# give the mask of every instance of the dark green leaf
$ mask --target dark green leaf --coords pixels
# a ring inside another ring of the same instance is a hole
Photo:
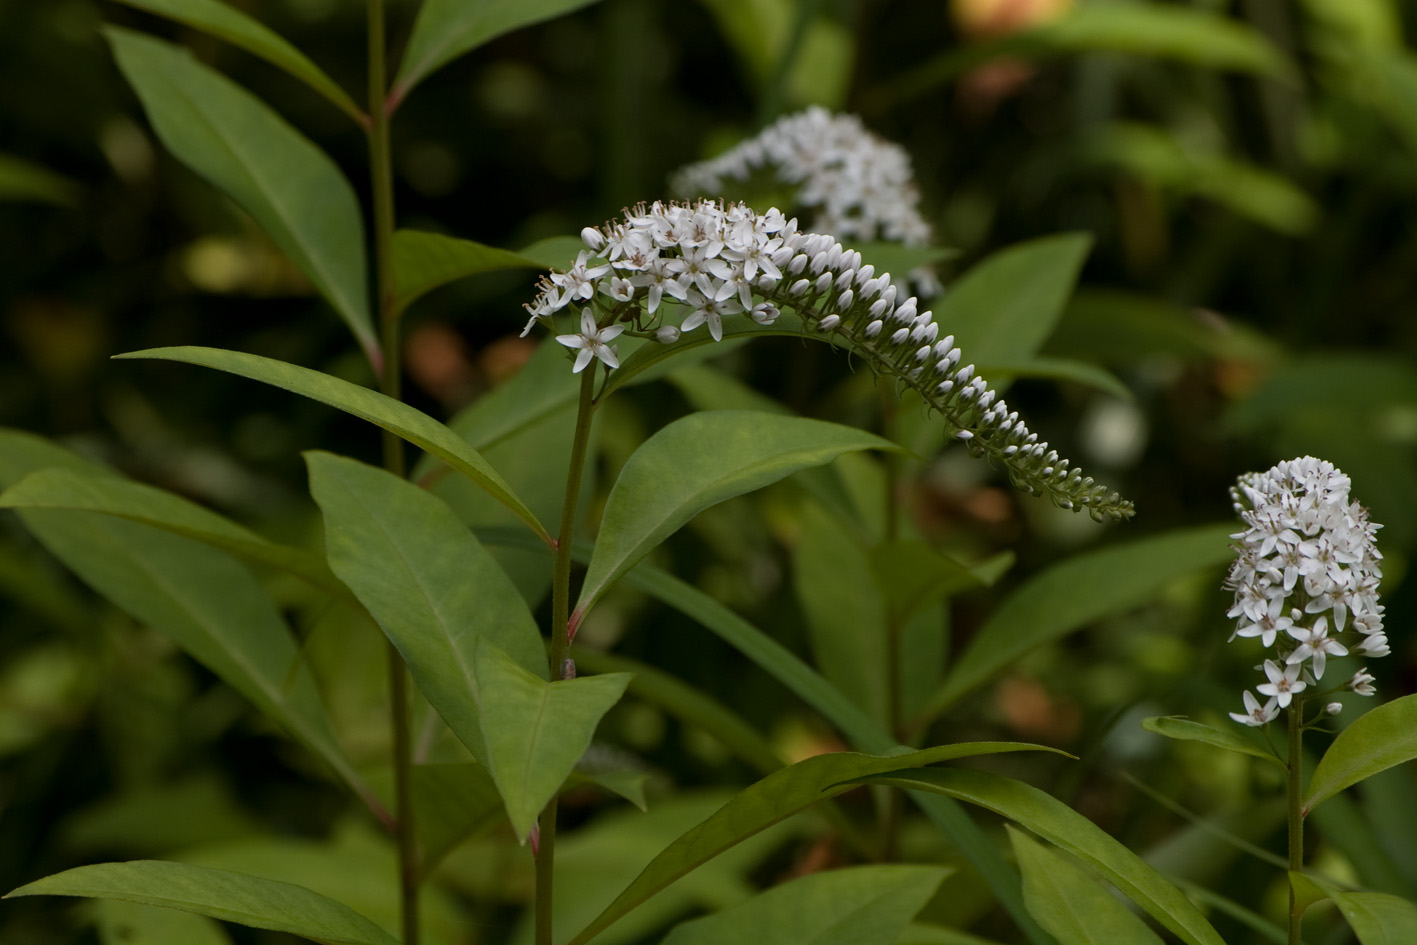
[[[394,88],[393,96],[396,101],[405,97],[410,89],[430,73],[458,57],[507,32],[559,16],[587,5],[595,0],[456,0],[425,0],[417,16]]]
[[[360,945],[397,945],[397,941],[369,920],[344,905],[301,886],[241,874],[178,863],[144,860],[123,863],[112,863],[83,866],[48,877],[14,890],[6,896],[59,895],[114,899],[178,909],[256,928],[287,932],[320,942]]]
[[[79,195],[77,183],[43,167],[7,154],[0,154],[0,201],[14,202],[21,201],[33,201],[54,204],[60,206],[75,206]]]
[[[442,460],[477,483],[529,525],[538,536],[549,543],[550,536],[532,513],[480,454],[447,427],[418,410],[382,394],[316,371],[283,362],[235,351],[197,347],[170,347],[127,353],[115,357],[122,358],[151,358],[179,361],[213,368],[267,383],[305,396],[357,416],[392,432]]]
[[[1368,892],[1350,892],[1317,877],[1291,872],[1290,881],[1303,908],[1325,898],[1333,900],[1356,935],[1361,945],[1408,945],[1417,940],[1417,905],[1406,899],[1391,894]]]
[[[1377,707],[1359,717],[1336,737],[1317,765],[1306,790],[1303,803],[1306,815],[1326,799],[1381,771],[1417,758],[1417,695],[1409,695]]]
[[[913,791],[932,791],[989,809],[1025,827],[1091,866],[1164,926],[1190,945],[1225,945],[1221,938],[1184,894],[1135,854],[1080,814],[1044,792],[1009,778],[977,770],[935,768],[856,778],[857,782],[878,783]]]
[[[402,229],[394,232],[391,249],[395,289],[394,309],[401,311],[425,293],[456,280],[479,273],[515,268],[542,268],[540,263],[517,253],[468,240],[433,233]]]
[[[1221,564],[1233,554],[1229,543],[1233,525],[1190,528],[1073,557],[1043,572],[1009,596],[979,631],[954,666],[926,715],[935,716],[1033,649],[1100,618],[1139,605],[1176,579]]]
[[[327,552],[332,570],[345,582],[378,622],[405,660],[417,686],[452,731],[485,766],[491,764],[482,744],[474,657],[479,639],[487,637],[504,649],[522,670],[546,676],[546,657],[537,627],[520,595],[486,550],[440,499],[387,472],[343,457],[313,451],[306,454],[312,494],[324,514]]]
[[[1025,903],[1042,927],[1056,937],[1061,945],[1162,945],[1161,939],[1113,895],[1084,870],[1012,827],[1008,827],[1008,834],[1023,876]]]
[[[660,890],[737,843],[819,801],[832,797],[852,787],[851,780],[868,778],[875,774],[972,756],[1022,750],[1049,750],[1036,746],[1017,743],[979,742],[936,747],[921,751],[879,756],[840,752],[815,756],[776,772],[746,788],[709,818],[667,846],[598,918],[573,938],[570,945],[581,945]]]
[[[249,92],[195,60],[186,50],[138,33],[109,27],[106,32],[122,72],[137,92],[160,139],[177,158],[233,198],[293,260],[348,324],[378,372],[383,367],[369,311],[363,221],[353,188],[330,158]]]
[[[669,424],[640,446],[624,466],[607,500],[596,544],[572,620],[582,616],[607,588],[647,553],[703,509],[781,479],[802,468],[823,464],[844,452],[873,448],[895,450],[895,444],[855,429],[819,421],[748,411],[716,411],[693,414]]]
[[[812,874],[778,885],[736,906],[677,926],[664,939],[662,945],[720,945],[731,942],[770,942],[774,945],[825,945],[829,943],[850,943],[854,945],[894,945],[912,918],[932,896],[949,872],[946,868],[916,865],[876,865],[852,867]]]
[[[252,18],[220,0],[118,0],[128,5],[167,17],[216,36],[259,56],[299,79],[357,120],[361,120],[361,111],[348,94],[306,56],[282,37]]]
[[[560,789],[588,746],[601,717],[621,698],[630,678],[627,674],[601,675],[549,682],[521,667],[506,652],[484,640],[477,648],[476,665],[482,729],[490,769],[518,837],[525,839],[545,805]]]
[[[1236,732],[1226,731],[1178,717],[1151,717],[1143,720],[1141,724],[1143,729],[1172,739],[1197,741],[1228,750],[1257,757],[1282,766],[1283,762],[1257,744],[1248,740]]]

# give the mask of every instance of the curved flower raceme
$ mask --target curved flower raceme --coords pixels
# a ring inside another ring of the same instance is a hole
[[[718,157],[681,168],[671,179],[671,188],[682,195],[722,193],[727,181],[748,181],[758,170],[766,170],[783,183],[796,186],[795,201],[812,213],[810,228],[848,242],[884,240],[911,246],[928,245],[932,229],[918,211],[919,195],[908,153],[904,149],[869,132],[855,115],[835,115],[818,105],[784,117]],[[920,267],[907,275],[922,297],[933,298],[942,290],[932,268]]]
[[[720,341],[726,319],[744,318],[770,326],[784,309],[797,313],[807,334],[851,348],[874,368],[914,390],[949,423],[975,456],[986,456],[1004,466],[1014,484],[1026,492],[1046,494],[1060,507],[1089,511],[1096,519],[1128,519],[1133,513],[1132,504],[1080,472],[1031,432],[963,358],[952,336],[941,337],[931,311],[919,312],[916,298],[903,298],[887,272],[880,274],[830,236],[802,232],[776,209],[759,214],[743,205],[704,201],[689,205],[658,202],[629,209],[624,219],[581,232],[586,247],[569,271],[553,273],[541,281],[523,337],[539,322],[555,333],[554,313],[568,309],[580,331],[558,334],[555,340],[578,352],[572,369],[578,372],[599,359],[609,370],[619,366],[616,347],[607,343],[622,333],[668,344],[697,329]],[[676,326],[665,321],[670,309],[688,313]]]
[[[1370,521],[1368,510],[1349,498],[1350,479],[1330,463],[1308,456],[1280,463],[1264,473],[1245,474],[1231,490],[1234,506],[1247,528],[1235,534],[1237,555],[1225,583],[1236,595],[1228,616],[1238,618],[1234,637],[1256,638],[1276,655],[1262,664],[1268,681],[1255,688],[1270,699],[1262,706],[1247,690],[1244,694],[1245,713],[1230,713],[1235,720],[1255,727],[1271,721],[1297,694],[1317,685],[1325,673],[1328,658],[1356,655],[1375,660],[1389,652],[1378,595],[1381,555],[1375,547],[1375,534],[1381,526]],[[1367,697],[1375,692],[1365,666],[1339,687]]]

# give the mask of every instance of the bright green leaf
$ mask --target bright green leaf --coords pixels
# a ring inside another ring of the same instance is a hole
[[[299,741],[322,758],[363,797],[371,799],[367,789],[337,745],[313,680],[302,661],[288,629],[265,590],[250,572],[226,554],[203,544],[137,523],[102,515],[58,509],[30,509],[20,512],[24,522],[41,543],[89,585],[138,620],[159,630],[287,729]]]
[[[525,671],[546,676],[546,660],[539,632],[519,593],[486,550],[440,499],[389,473],[344,457],[313,451],[306,454],[312,494],[324,514],[327,552],[331,568],[355,593],[402,655],[419,689],[452,730],[483,764],[490,764],[481,740],[474,655],[479,640],[485,637],[497,644]]]
[[[364,419],[394,433],[445,462],[477,483],[529,525],[538,536],[549,543],[549,534],[525,505],[480,454],[447,427],[414,408],[377,392],[310,369],[246,353],[218,349],[186,346],[153,349],[117,355],[116,358],[151,358],[179,361],[213,368],[256,380],[300,394]]]
[[[361,118],[361,111],[348,94],[306,56],[282,37],[259,22],[226,3],[215,0],[118,0],[127,5],[161,15],[216,36],[265,59],[303,82],[357,120]]]
[[[1378,706],[1360,717],[1338,734],[1315,768],[1304,797],[1303,806],[1306,815],[1327,798],[1381,771],[1417,758],[1417,695],[1409,695]]]
[[[1349,892],[1333,884],[1314,876],[1290,872],[1290,881],[1303,908],[1325,898],[1333,900],[1356,935],[1360,945],[1408,945],[1417,940],[1417,903],[1391,894],[1370,892]]]
[[[363,916],[344,905],[301,886],[241,874],[176,863],[144,860],[83,866],[50,876],[14,890],[6,896],[58,895],[116,899],[177,909],[257,928],[287,932],[320,942],[360,945],[397,945],[396,940]]]
[[[912,918],[933,895],[950,870],[939,867],[895,864],[851,867],[807,875],[772,888],[736,906],[677,926],[663,940],[662,945],[719,945],[730,942],[770,942],[774,945],[894,945]]]
[[[576,935],[569,945],[581,945],[651,896],[735,844],[813,804],[849,789],[851,780],[867,778],[875,774],[966,757],[1003,752],[1048,749],[1017,743],[981,742],[936,747],[921,751],[879,756],[840,752],[815,756],[771,774],[738,794],[716,813],[666,847],[596,920]]]
[[[1182,892],[1131,851],[1079,813],[1044,792],[1016,780],[978,770],[934,768],[855,778],[856,782],[878,783],[913,791],[932,791],[989,809],[1035,833],[1086,863],[1162,924],[1189,945],[1225,945],[1222,939]]]
[[[1161,939],[1111,893],[1081,868],[1010,826],[1006,825],[1011,843],[1022,874],[1025,901],[1030,911],[1043,927],[1058,939],[1059,945],[1162,945]]]
[[[624,466],[605,504],[599,535],[574,614],[582,616],[606,589],[646,554],[703,509],[784,478],[799,469],[824,464],[844,452],[873,448],[895,450],[894,444],[859,430],[826,422],[747,411],[716,411],[689,415],[666,426],[639,447]]]
[[[1150,717],[1140,722],[1143,729],[1172,739],[1197,741],[1228,750],[1257,757],[1282,766],[1284,763],[1269,752],[1235,732],[1224,730],[1178,717]]]
[[[211,545],[252,561],[293,572],[325,590],[344,594],[344,590],[318,556],[297,548],[276,544],[220,515],[172,493],[109,475],[88,475],[64,468],[48,468],[32,473],[0,495],[0,508],[62,508],[97,512],[145,524]]]
[[[369,313],[363,221],[352,186],[330,158],[251,93],[198,62],[186,50],[141,34],[111,27],[105,30],[122,72],[136,90],[160,139],[181,161],[233,198],[299,267],[348,324],[378,372],[382,360]]]
[[[477,649],[476,664],[482,731],[490,769],[518,837],[525,838],[548,801],[557,793],[588,746],[601,717],[621,698],[630,679],[628,673],[594,676],[550,682],[525,670],[501,649],[484,641]]]
[[[46,168],[7,154],[0,154],[0,201],[34,201],[63,206],[74,206],[78,200],[78,187],[75,182]]]
[[[395,309],[401,311],[422,295],[445,284],[475,274],[514,268],[542,268],[539,262],[514,252],[463,239],[433,233],[402,229],[393,234],[391,250],[394,278]]]
[[[951,671],[927,714],[934,716],[1035,648],[1098,619],[1145,602],[1172,581],[1201,570],[1218,566],[1232,555],[1229,540],[1233,525],[1195,527],[1079,555],[1048,569],[1011,594],[974,637]]]
[[[1034,355],[1050,333],[1062,313],[1092,241],[1088,234],[1064,234],[1013,245],[988,257],[955,281],[937,308],[936,320],[954,334],[966,360],[980,366],[1022,361]]]
[[[519,28],[547,20],[586,6],[595,0],[460,0],[425,0],[415,21],[392,94],[395,101],[403,99],[410,89],[432,72],[456,58],[501,35]]]

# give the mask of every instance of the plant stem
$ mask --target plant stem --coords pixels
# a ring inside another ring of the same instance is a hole
[[[394,309],[391,246],[393,227],[393,200],[388,113],[385,106],[386,84],[386,44],[383,0],[367,0],[368,59],[368,101],[369,123],[367,131],[373,210],[374,299],[377,307],[381,357],[377,363],[381,390],[394,400],[401,397],[399,313]],[[395,827],[399,858],[400,913],[403,945],[419,945],[418,902],[419,866],[410,787],[412,752],[406,666],[391,641],[387,645],[396,819]],[[402,479],[406,473],[402,439],[385,430],[382,437],[384,468]]]
[[[1289,871],[1298,872],[1303,869],[1303,815],[1301,803],[1302,733],[1302,702],[1296,699],[1289,706],[1286,715],[1288,730],[1287,798]],[[1288,945],[1301,945],[1301,930],[1302,916],[1293,887],[1291,882],[1289,892]]]
[[[564,500],[555,553],[552,592],[552,637],[549,655],[550,678],[554,681],[565,677],[564,666],[570,646],[570,576],[577,507],[595,404],[593,396],[597,364],[582,373],[576,426],[573,436]],[[554,861],[558,802],[554,796],[538,818],[538,843],[536,851],[535,945],[552,945],[552,933]]]

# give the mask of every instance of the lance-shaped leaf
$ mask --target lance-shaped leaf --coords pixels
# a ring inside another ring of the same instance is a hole
[[[418,13],[392,94],[395,101],[403,99],[410,89],[430,73],[458,57],[507,32],[553,18],[587,5],[595,0],[462,0],[425,0]]]
[[[774,945],[824,945],[828,943],[850,943],[854,945],[895,945],[913,916],[927,903],[950,871],[941,867],[896,864],[852,867],[807,875],[770,889],[738,905],[675,927],[661,945],[718,945],[729,942],[770,942]]]
[[[638,448],[624,466],[608,497],[595,547],[572,621],[574,625],[615,580],[704,508],[775,482],[798,470],[826,463],[845,452],[866,449],[900,449],[890,442],[855,429],[825,422],[753,411],[715,411],[692,414],[666,426]]]
[[[1315,768],[1304,797],[1303,808],[1306,815],[1327,798],[1383,770],[1417,758],[1417,695],[1409,695],[1377,707],[1360,717],[1338,734]]]
[[[263,587],[247,569],[223,552],[194,541],[144,525],[104,515],[55,509],[26,509],[20,513],[26,525],[42,544],[93,588],[136,619],[159,630],[282,725],[305,746],[326,760],[367,802],[373,799],[335,742],[327,716],[308,669],[304,666],[288,629]]]
[[[267,383],[319,401],[382,427],[435,456],[470,478],[529,525],[538,536],[549,543],[550,536],[534,515],[482,456],[453,431],[421,411],[380,393],[320,372],[279,361],[245,353],[211,348],[186,346],[144,350],[115,356],[119,358],[149,358],[179,361],[208,367]]]
[[[937,320],[955,334],[961,348],[982,370],[990,365],[1024,360],[1034,355],[1052,331],[1074,287],[1079,272],[1091,244],[1091,236],[1084,234],[1062,234],[1015,245],[996,253],[968,271],[948,292],[938,305]]]
[[[318,556],[304,550],[272,542],[218,514],[165,490],[107,475],[86,474],[63,468],[52,468],[35,471],[0,495],[0,508],[62,508],[97,512],[145,524],[211,545],[250,560],[294,573],[323,589],[337,593],[346,592]]]
[[[79,188],[75,182],[38,165],[7,154],[0,154],[0,201],[33,201],[65,206],[73,206],[78,202]]]
[[[292,933],[317,942],[356,945],[398,945],[393,937],[353,909],[301,886],[232,872],[170,862],[143,860],[82,866],[24,885],[5,896],[57,895],[112,899],[177,909],[256,928]]]
[[[924,716],[933,717],[1033,649],[1107,615],[1142,604],[1175,579],[1219,565],[1232,555],[1229,543],[1233,525],[1195,527],[1076,556],[1041,573],[1008,597],[970,642]]]
[[[394,232],[391,248],[395,290],[394,308],[400,312],[425,293],[458,279],[480,273],[516,268],[544,268],[538,261],[515,252],[464,239],[433,233],[402,229]]]
[[[631,676],[621,673],[549,682],[519,666],[507,653],[485,639],[478,647],[476,659],[482,730],[490,769],[518,837],[525,838],[548,801],[557,793],[588,746],[601,717],[622,697]]]
[[[348,94],[296,47],[258,21],[220,0],[118,0],[128,5],[167,17],[218,37],[270,62],[303,82],[357,120],[361,120],[362,112]]]
[[[1185,894],[1134,853],[1070,807],[1042,791],[1012,779],[982,771],[935,768],[856,778],[857,782],[879,783],[908,790],[936,792],[992,810],[1039,835],[1092,867],[1155,919],[1189,945],[1225,945],[1222,939]]]
[[[263,228],[345,320],[378,371],[383,367],[369,312],[363,223],[355,193],[335,162],[266,105],[239,86],[195,60],[186,50],[138,33],[112,28],[105,30],[123,74],[134,87],[161,141],[177,158],[230,196]]]
[[[1193,740],[1231,751],[1254,756],[1281,766],[1285,764],[1273,754],[1235,732],[1227,731],[1179,717],[1151,717],[1143,720],[1141,726],[1145,730],[1177,740]]]
[[[1350,892],[1321,879],[1296,872],[1289,872],[1290,882],[1303,909],[1322,899],[1332,899],[1357,937],[1360,945],[1407,945],[1417,940],[1417,904],[1395,895],[1370,892]]]
[[[838,795],[854,786],[854,779],[971,756],[1023,750],[1052,750],[1022,743],[982,742],[941,746],[920,751],[878,756],[847,752],[819,755],[782,769],[746,788],[706,820],[667,846],[598,918],[574,937],[569,945],[582,945],[646,899],[730,847],[818,801]]]
[[[1010,826],[1008,834],[1023,876],[1024,898],[1030,911],[1044,929],[1056,937],[1061,945],[1162,945],[1161,939],[1111,893],[1075,864]]]
[[[474,658],[478,640],[485,636],[500,646],[525,671],[546,675],[546,659],[537,626],[513,584],[486,550],[440,499],[383,470],[343,457],[313,451],[306,454],[312,494],[324,514],[327,553],[331,568],[355,593],[402,655],[420,690],[452,730],[485,765],[488,761],[482,745]]]

